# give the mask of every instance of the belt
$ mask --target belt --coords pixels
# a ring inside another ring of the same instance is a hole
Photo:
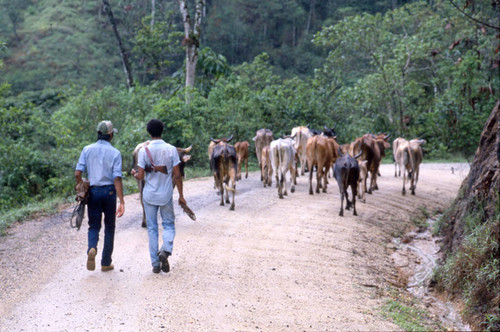
[[[114,187],[114,184],[110,184],[108,185],[94,186],[90,186],[90,188],[101,188],[110,187]]]

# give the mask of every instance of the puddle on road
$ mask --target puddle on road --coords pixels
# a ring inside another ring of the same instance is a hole
[[[409,251],[418,256],[418,263],[414,264],[414,270],[408,279],[407,290],[413,295],[418,298],[427,305],[429,310],[438,316],[445,327],[449,329],[461,331],[472,331],[468,325],[463,323],[458,312],[450,302],[445,302],[433,296],[429,290],[429,283],[433,275],[433,272],[437,265],[437,261],[439,257],[440,246],[439,245],[440,237],[433,237],[431,233],[432,227],[437,218],[429,218],[427,221],[429,227],[423,232],[418,233],[414,232],[409,233],[402,239],[412,239],[407,243],[402,243],[401,238],[395,238],[394,243],[397,249],[395,254],[410,259],[404,252]],[[400,265],[400,267],[405,267],[410,265],[408,261]],[[400,262],[402,257],[399,257]]]

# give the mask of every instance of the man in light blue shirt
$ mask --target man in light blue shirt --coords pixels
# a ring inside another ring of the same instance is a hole
[[[95,258],[97,254],[97,246],[99,237],[99,233],[102,225],[102,216],[104,213],[104,241],[102,253],[101,266],[101,271],[110,271],[114,269],[111,258],[114,246],[115,222],[116,216],[121,217],[125,212],[122,181],[122,162],[121,153],[115,148],[110,143],[117,130],[113,128],[113,124],[109,121],[103,121],[98,124],[97,128],[98,138],[97,142],[84,147],[76,167],[75,174],[75,178],[78,185],[82,180],[82,174],[86,171],[90,185],[89,194],[87,204],[88,208],[89,228],[88,232],[87,267],[88,270],[95,270]],[[116,207],[117,195],[120,201],[118,208]]]
[[[154,274],[161,271],[168,273],[170,269],[168,259],[172,252],[175,233],[175,216],[173,206],[173,182],[177,188],[179,195],[178,203],[185,206],[186,202],[183,196],[183,186],[182,177],[179,166],[180,162],[176,148],[160,139],[165,125],[160,120],[152,119],[147,124],[147,130],[152,139],[150,143],[139,151],[138,163],[138,171],[133,170],[132,174],[139,180],[145,179],[145,183],[143,191],[143,205],[145,210],[148,233],[150,256]],[[162,237],[163,243],[160,250],[158,240],[158,210],[162,219],[163,232]]]

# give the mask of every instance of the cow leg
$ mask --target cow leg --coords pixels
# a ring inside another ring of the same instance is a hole
[[[297,168],[293,169],[293,168],[290,170],[291,174],[291,190],[290,188],[291,193],[294,193],[295,191],[295,185],[297,184],[296,181],[296,177],[298,172],[296,171],[298,170]],[[293,178],[293,182],[292,180]]]
[[[323,194],[324,193],[327,193],[327,186],[328,182],[327,178],[329,175],[329,168],[327,168],[323,175],[323,179],[324,185],[322,189]]]
[[[406,179],[406,170],[403,170],[403,182],[402,195],[404,196],[406,193],[405,187]]]
[[[287,192],[287,187],[286,174],[287,172],[286,171],[282,173],[282,177],[283,189],[283,195],[287,196],[288,195]]]
[[[147,227],[145,209],[144,211],[143,200],[143,194],[144,184],[145,184],[144,180],[138,180],[137,183],[138,185],[140,202],[143,214],[142,219],[141,226],[145,228]]]
[[[278,170],[276,176],[277,180],[278,194],[279,198],[281,199],[285,198],[283,196],[283,175],[281,171],[279,171],[279,179],[278,176]]]
[[[351,201],[349,200],[348,193],[349,186],[348,184],[344,186],[345,190],[345,194],[346,204],[345,208],[346,210],[350,210],[351,206]]]
[[[322,166],[321,168],[318,164],[317,168],[316,177],[317,181],[316,190],[317,195],[318,194],[320,193],[321,184],[322,176],[323,178],[322,170]]]
[[[411,192],[411,195],[415,195],[415,175],[413,171],[411,178],[411,184],[410,188]]]
[[[248,178],[248,157],[245,161],[245,165],[246,173],[245,178]]]
[[[357,187],[351,185],[352,194],[353,198],[352,197],[353,214],[355,216],[357,216],[356,205],[356,195]]]
[[[312,180],[313,172],[309,172],[309,194],[312,195],[313,195],[312,182]]]
[[[339,216],[343,216],[344,215],[343,210],[344,193],[342,186],[339,186],[340,192],[340,196],[341,200]]]
[[[272,185],[272,179],[273,171],[272,167],[269,167],[268,172],[267,180],[268,182],[268,186],[271,187]]]

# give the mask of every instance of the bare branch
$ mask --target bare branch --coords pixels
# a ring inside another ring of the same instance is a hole
[[[448,1],[459,11],[465,16],[473,21],[477,23],[496,30],[500,30],[500,27],[494,26],[487,23],[481,21],[473,17],[469,14],[468,14],[463,10],[451,0]]]

